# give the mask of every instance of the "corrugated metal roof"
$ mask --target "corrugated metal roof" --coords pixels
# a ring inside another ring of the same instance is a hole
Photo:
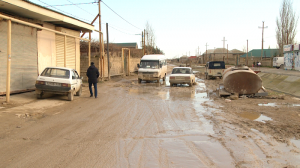
[[[263,57],[268,57],[266,58],[273,57],[274,57],[278,55],[279,54],[278,49],[263,49]],[[261,57],[261,49],[254,49],[248,52],[248,58],[249,57]],[[247,56],[247,52],[246,54],[244,54],[241,56],[239,57],[245,57]]]

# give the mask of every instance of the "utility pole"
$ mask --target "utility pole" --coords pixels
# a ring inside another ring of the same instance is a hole
[[[226,41],[228,40],[225,40],[225,37],[222,38],[224,39],[220,41],[223,41],[223,53],[224,55],[225,42]],[[222,56],[225,57],[225,55]]]
[[[206,46],[206,58],[207,56],[207,45],[208,47],[207,42],[205,46]],[[204,59],[204,63],[206,64],[206,59]],[[205,57],[204,56],[204,58],[205,58]]]
[[[247,59],[246,57],[247,63],[246,63],[248,67],[248,38],[247,40],[247,56],[246,54]]]
[[[144,30],[144,55],[146,55],[146,51],[145,38],[146,34],[145,33],[145,28]]]
[[[227,64],[229,64],[228,59],[228,43],[227,46]]]
[[[101,0],[98,1],[99,13],[99,32],[100,30],[99,37],[99,69],[101,69],[100,75],[100,79],[101,81],[103,80],[102,77],[104,76],[103,71],[104,67],[103,66],[105,65],[102,65],[102,43],[101,45],[102,41],[101,26],[101,3],[100,5]]]
[[[107,41],[107,55],[108,69],[108,80],[110,80],[110,68],[109,53],[109,42],[108,27],[108,23],[106,23],[106,27]]]
[[[142,30],[142,44],[143,54],[145,49],[144,46],[144,35]]]
[[[261,59],[262,61],[263,51],[263,38],[264,28],[268,28],[268,26],[264,27],[264,20],[263,22],[262,20],[263,26],[258,28],[262,28],[262,46],[261,55]]]

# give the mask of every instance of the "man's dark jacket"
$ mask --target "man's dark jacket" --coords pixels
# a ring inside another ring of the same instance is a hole
[[[86,74],[88,78],[88,82],[91,83],[96,83],[98,82],[97,78],[99,77],[99,72],[97,68],[93,65],[92,65],[87,69],[87,73]]]

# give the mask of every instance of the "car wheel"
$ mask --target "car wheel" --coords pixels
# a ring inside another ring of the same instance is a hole
[[[222,76],[220,76],[219,79],[222,79]]]
[[[138,83],[141,83],[142,80],[140,79],[138,79]]]
[[[74,95],[73,90],[69,92],[68,95],[68,101],[72,101],[74,99]]]
[[[276,69],[279,69],[281,67],[276,67]]]
[[[80,90],[79,88],[78,92],[76,92],[76,96],[81,96],[82,92],[82,86],[80,86]]]
[[[42,99],[43,93],[39,93],[41,94],[37,94],[37,99]]]

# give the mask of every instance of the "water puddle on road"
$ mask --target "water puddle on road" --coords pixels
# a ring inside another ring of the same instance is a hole
[[[300,107],[300,104],[292,104],[286,103],[282,104],[270,103],[266,103],[264,104],[263,102],[262,104],[258,104],[258,106],[274,107],[286,106],[289,107]]]
[[[244,118],[249,119],[253,121],[257,121],[265,123],[265,121],[272,121],[272,118],[266,116],[257,112],[241,112],[243,113],[238,113],[239,116]]]
[[[265,106],[272,107],[276,107],[278,105],[275,103],[268,103],[264,104],[257,104],[260,106]]]

